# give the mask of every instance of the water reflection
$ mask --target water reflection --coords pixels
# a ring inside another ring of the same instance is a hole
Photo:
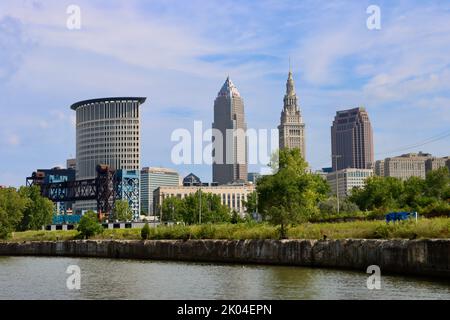
[[[189,263],[82,258],[18,257],[0,257],[0,299],[178,299],[450,299],[450,281],[410,278],[395,276],[382,276],[382,290],[368,290],[366,286],[367,274],[360,272],[295,267],[248,265],[225,265],[197,263]],[[81,290],[68,290],[66,286],[67,277],[66,270],[69,265],[78,265],[81,269]]]

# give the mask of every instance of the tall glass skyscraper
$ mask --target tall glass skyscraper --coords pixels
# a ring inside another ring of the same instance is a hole
[[[244,104],[243,100],[236,87],[228,77],[218,94],[214,104],[214,121],[212,125],[213,131],[220,132],[219,136],[213,133],[213,181],[222,184],[226,184],[238,181],[247,181],[247,174],[248,168],[247,153],[248,151],[246,134],[247,126],[245,121]]]

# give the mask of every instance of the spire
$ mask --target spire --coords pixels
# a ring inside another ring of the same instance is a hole
[[[236,97],[240,97],[240,94],[236,87],[230,79],[230,78],[228,75],[227,78],[221,89],[218,94],[218,96]]]
[[[286,89],[286,96],[291,96],[295,95],[295,86],[291,70],[289,70],[288,79],[287,78]]]

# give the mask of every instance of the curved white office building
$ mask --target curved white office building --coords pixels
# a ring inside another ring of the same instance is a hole
[[[117,97],[113,98],[106,98],[86,100],[75,103],[71,107],[76,113],[76,174],[77,180],[95,178],[96,176],[96,166],[99,164],[108,164],[112,169],[135,170],[140,170],[140,105],[144,103],[147,98],[139,97]],[[94,209],[96,204],[90,200],[83,202],[77,202],[76,206],[78,210]]]

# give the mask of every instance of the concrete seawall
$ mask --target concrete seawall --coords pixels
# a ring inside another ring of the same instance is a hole
[[[370,265],[378,265],[383,272],[417,275],[437,276],[450,278],[450,240],[360,240],[353,240],[246,240],[235,241],[223,240],[197,240],[119,241],[99,240],[46,242],[0,243],[0,256],[56,256],[141,259],[230,263],[245,263],[291,265],[296,266],[339,268],[365,270]]]

